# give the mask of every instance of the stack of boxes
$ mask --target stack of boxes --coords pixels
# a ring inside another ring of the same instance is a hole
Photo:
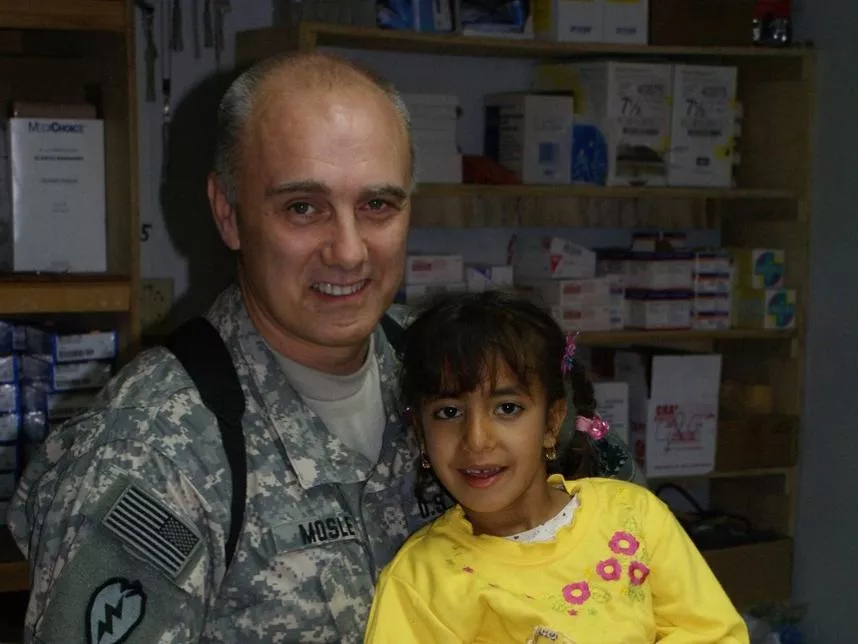
[[[731,324],[732,263],[730,253],[722,249],[695,250],[692,279],[693,283],[693,297],[691,325],[693,329],[706,331],[730,329]]]
[[[648,0],[534,0],[533,5],[533,16],[534,32],[537,38],[562,42],[599,42],[629,44],[648,44],[648,28],[649,6]]]
[[[528,184],[545,184],[564,185],[570,183],[573,139],[574,102],[572,96],[556,96],[520,93],[493,94],[485,97],[485,154],[513,172],[521,183]]]
[[[612,329],[612,286],[614,282],[609,278],[596,278],[596,255],[591,251],[562,238],[527,236],[514,239],[511,247],[516,286],[522,293],[537,303],[550,309],[558,324],[566,331],[599,331]]]
[[[734,265],[733,297],[737,326],[745,328],[759,328],[769,330],[781,330],[794,328],[796,321],[796,290],[785,288],[785,251],[781,249],[732,249]]]
[[[733,156],[736,115],[736,68],[730,67],[596,61],[580,63],[543,64],[537,67],[534,84],[535,92],[567,93],[575,99],[570,183],[619,186],[731,187],[733,182]]]
[[[25,327],[0,322],[0,517],[5,516],[4,508],[13,492],[15,483],[30,452],[43,441],[52,427],[86,409],[111,376],[117,351],[117,335],[113,331],[65,335],[30,326]]]
[[[406,257],[405,283],[397,297],[397,301],[411,305],[418,305],[426,298],[436,294],[447,292],[479,292],[498,289],[511,289],[513,285],[513,267],[508,265],[494,265],[482,263],[465,263],[461,255],[424,255],[417,254]]]
[[[403,98],[408,108],[411,120],[413,141],[416,152],[416,180],[421,183],[441,183],[454,184],[462,182],[462,156],[458,145],[457,128],[460,106],[458,97],[450,95],[418,94],[405,94]]]
[[[429,255],[415,254],[406,257],[404,284],[396,300],[409,305],[416,305],[426,298],[439,293],[466,290],[466,284],[464,280],[464,264],[462,255]]]

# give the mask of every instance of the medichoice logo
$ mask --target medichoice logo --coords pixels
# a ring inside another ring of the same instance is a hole
[[[773,295],[768,303],[768,312],[774,319],[778,328],[786,328],[791,324],[795,316],[795,303],[791,301],[788,293],[784,291],[780,291]]]
[[[783,278],[784,266],[773,252],[762,252],[757,257],[754,268],[756,274],[762,278],[764,288],[770,288],[775,286],[781,282]]]
[[[62,123],[55,121],[50,122],[46,121],[28,121],[28,128],[30,133],[59,133],[80,134],[84,134],[84,125],[81,123]]]

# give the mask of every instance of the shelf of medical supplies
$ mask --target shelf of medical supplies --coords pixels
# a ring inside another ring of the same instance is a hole
[[[662,481],[684,479],[727,479],[750,478],[781,476],[789,476],[795,472],[794,466],[782,466],[780,467],[750,468],[748,469],[724,471],[714,471],[702,474],[660,476],[648,477],[648,481]]]
[[[127,24],[127,3],[123,0],[77,0],[73,2],[66,0],[0,0],[0,29],[40,29],[63,30],[84,30],[124,32]]]
[[[582,345],[597,346],[602,346],[680,342],[689,341],[742,340],[785,340],[793,338],[795,334],[794,330],[737,329],[709,330],[625,330],[590,332],[581,332],[577,339]]]
[[[29,575],[27,562],[23,559],[8,530],[3,526],[0,530],[0,593],[7,592],[26,591],[29,587]]]
[[[431,34],[408,31],[307,22],[295,28],[285,27],[263,28],[239,32],[237,36],[237,60],[246,61],[263,58],[291,49],[311,50],[321,46],[446,55],[556,59],[578,57],[612,56],[683,59],[700,58],[713,59],[799,59],[810,54],[808,49],[796,48],[659,46],[600,43],[560,43],[530,39],[487,36],[466,36],[454,34]]]
[[[504,185],[482,184],[429,184],[419,184],[414,196],[427,198],[444,197],[490,197],[601,198],[634,199],[652,198],[659,199],[666,198],[712,200],[794,200],[799,198],[798,194],[792,190],[740,188],[690,188],[577,185]]]
[[[20,276],[14,275],[0,277],[0,315],[31,314],[47,314],[127,312],[131,310],[132,298],[132,283],[126,278],[92,277],[64,277]]]

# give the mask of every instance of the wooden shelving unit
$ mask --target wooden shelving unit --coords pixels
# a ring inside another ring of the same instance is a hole
[[[570,60],[594,57],[736,65],[739,73],[739,97],[744,107],[742,158],[735,189],[694,189],[570,186],[420,185],[415,194],[412,219],[414,227],[478,228],[485,227],[635,227],[706,228],[720,231],[723,246],[781,248],[787,251],[787,287],[796,289],[800,308],[806,307],[808,278],[808,236],[810,219],[814,53],[802,48],[772,49],[749,47],[667,47],[539,42],[515,39],[426,34],[305,22],[294,28],[257,29],[237,34],[236,57],[241,65],[289,51],[307,51],[326,46],[396,53],[544,60]],[[782,465],[715,472],[699,479],[709,486],[710,499],[719,509],[748,517],[756,529],[773,531],[783,537],[773,544],[759,544],[704,553],[736,603],[743,608],[762,599],[789,599],[795,502],[795,462]],[[802,417],[805,317],[800,309],[796,329],[788,331],[737,329],[714,332],[686,331],[661,332],[625,331],[580,334],[581,343],[594,346],[656,345],[698,348],[722,352],[724,379],[773,385],[775,414],[798,418]],[[744,583],[749,560],[759,581]]]
[[[134,6],[130,0],[0,0],[0,83],[9,87],[11,99],[50,102],[94,102],[105,125],[105,148],[108,272],[103,275],[0,275],[0,316],[5,320],[38,317],[80,319],[91,325],[117,329],[120,333],[121,361],[135,354],[140,342],[138,306],[139,274],[139,250],[135,35]],[[0,592],[28,589],[28,571],[7,531],[0,527]]]

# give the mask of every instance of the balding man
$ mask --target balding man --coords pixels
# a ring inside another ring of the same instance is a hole
[[[417,444],[398,420],[394,331],[406,322],[404,310],[390,306],[403,273],[413,177],[413,159],[406,108],[393,88],[341,59],[316,53],[271,60],[244,73],[230,88],[220,104],[216,168],[209,181],[208,194],[218,231],[238,260],[238,283],[223,293],[206,315],[233,366],[244,402],[239,431],[246,451],[234,462],[213,409],[231,406],[208,398],[174,353],[162,348],[146,351],[118,374],[91,410],[50,436],[38,459],[28,466],[9,515],[10,528],[32,565],[32,592],[26,622],[26,642],[239,642],[360,642],[378,573],[411,532],[446,508],[439,490],[416,499]],[[236,524],[236,500],[244,507]]]

